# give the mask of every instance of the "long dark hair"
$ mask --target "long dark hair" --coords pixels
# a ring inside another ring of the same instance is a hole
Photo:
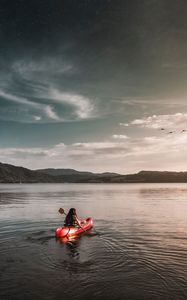
[[[73,225],[75,222],[75,218],[77,217],[76,210],[75,208],[71,208],[68,213],[65,219],[65,224],[69,224]]]
[[[68,213],[68,215],[76,215],[76,209],[75,208],[71,208]]]

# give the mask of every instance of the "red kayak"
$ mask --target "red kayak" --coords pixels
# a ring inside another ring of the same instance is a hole
[[[56,229],[55,232],[56,237],[74,237],[86,231],[87,231],[93,227],[93,222],[92,218],[88,218],[81,221],[81,227],[66,227],[68,226],[61,227]]]

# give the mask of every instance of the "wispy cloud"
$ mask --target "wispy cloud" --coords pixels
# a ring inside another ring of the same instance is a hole
[[[136,119],[127,124],[120,123],[120,125],[128,126],[133,125],[144,128],[159,129],[163,128],[180,129],[184,129],[186,128],[187,120],[187,113],[176,113],[174,114],[159,115],[155,115],[149,116],[144,118]]]
[[[49,91],[49,97],[56,102],[67,105],[74,108],[74,110],[73,114],[74,114],[80,119],[86,119],[94,116],[93,111],[94,113],[94,108],[93,101],[92,101],[88,98],[78,94],[68,93],[60,92],[59,90],[52,88],[50,88]]]
[[[128,127],[129,125],[129,123],[119,123],[120,126],[123,126]]]
[[[32,78],[35,76],[41,76],[41,74],[45,75],[46,73],[53,74],[68,74],[71,72],[75,72],[75,69],[71,63],[68,63],[56,57],[46,57],[36,60],[28,59],[15,61],[12,66],[13,71],[20,74],[22,77],[27,78]]]
[[[33,119],[36,121],[40,121],[41,120],[41,116],[33,116]]]
[[[46,105],[44,111],[45,109],[46,114],[49,118],[50,119],[58,121],[62,121],[62,118],[61,120],[53,109],[54,108],[49,105]]]
[[[102,95],[98,96],[93,96],[94,93],[89,92],[89,87],[86,91],[84,85],[69,84],[71,81],[76,83],[77,78],[80,76],[78,68],[71,62],[57,55],[58,56],[46,56],[35,59],[28,57],[14,62],[9,68],[9,78],[7,81],[7,73],[4,79],[0,83],[0,97],[21,105],[24,105],[27,109],[27,114],[21,118],[15,118],[13,114],[7,113],[7,118],[19,122],[49,123],[60,122],[66,122],[86,120],[114,115],[126,115],[127,121],[119,124],[128,127],[136,124],[140,120],[142,127],[148,127],[148,119],[146,125],[146,120],[137,119],[129,123],[128,122],[130,116],[136,116],[138,111],[144,113],[145,109],[148,111],[153,111],[153,107],[159,107],[161,103],[166,108],[176,104],[180,100],[182,105],[186,105],[184,99],[157,99],[153,97],[134,96],[111,96],[102,98]],[[0,113],[0,119],[5,118]],[[151,126],[159,126],[158,124]]]
[[[38,158],[41,159],[41,157],[44,157],[48,155],[47,150],[43,148],[38,148],[8,148],[0,149],[0,157],[1,161],[6,160],[7,162],[10,161],[14,161],[19,160],[23,161],[26,159],[31,159],[31,161]]]
[[[113,137],[111,138],[118,139],[122,139],[122,140],[130,138],[126,135],[119,135],[115,134],[111,136]]]
[[[33,106],[37,106],[38,108],[38,104],[34,102],[30,101],[27,99],[19,96],[13,95],[4,91],[0,89],[0,97],[2,97],[4,99],[15,102],[21,104]]]
[[[46,122],[47,120],[62,121],[57,115],[51,105],[43,104],[37,102],[31,101],[23,97],[15,95],[13,95],[4,91],[0,89],[0,97],[1,97],[5,100],[10,101],[22,106],[12,109],[9,107],[6,109],[5,105],[1,112],[6,112],[6,118],[9,119],[13,118],[13,120],[20,122],[36,122],[41,121],[41,120]],[[0,118],[4,118],[3,114],[0,113]],[[22,118],[19,117],[20,114],[22,114]],[[37,116],[34,114],[37,113]],[[25,114],[22,113],[25,112]],[[24,107],[25,109],[22,108]]]
[[[184,61],[169,61],[162,64],[161,67],[164,69],[170,69],[179,70],[183,70],[187,69],[187,67],[186,60],[182,60]]]
[[[76,92],[68,91],[62,88],[60,83],[66,75],[69,76],[69,72],[75,72],[74,68],[71,64],[62,62],[62,59],[50,57],[36,61],[27,59],[14,62],[11,68],[12,76],[9,77],[9,80],[1,80],[0,85],[0,97],[3,99],[14,103],[14,107],[20,105],[24,105],[27,109],[27,115],[21,119],[14,116],[7,109],[7,119],[14,119],[14,121],[23,122],[64,122],[84,120],[97,117],[95,104],[93,99]],[[4,117],[0,114],[0,118]],[[3,104],[4,108],[7,106]],[[10,102],[8,106],[10,107]]]

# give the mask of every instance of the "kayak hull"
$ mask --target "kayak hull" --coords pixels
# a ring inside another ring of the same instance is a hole
[[[55,236],[58,237],[74,237],[86,231],[87,231],[93,227],[93,222],[92,218],[86,218],[88,219],[81,220],[81,228],[75,227],[68,227],[66,226],[57,228],[55,231]]]

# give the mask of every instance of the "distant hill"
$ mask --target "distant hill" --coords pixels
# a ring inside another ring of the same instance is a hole
[[[34,171],[30,170],[26,168],[15,166],[8,164],[6,164],[0,163],[0,183],[35,183],[50,182],[54,182],[54,178],[52,176]]]
[[[56,180],[63,179],[64,182],[91,183],[130,183],[143,182],[148,183],[155,182],[187,182],[187,172],[179,172],[157,171],[140,171],[139,173],[133,174],[123,175],[116,173],[112,173],[108,172],[102,173],[80,172],[72,169],[41,169],[37,172],[44,173],[50,175],[56,176]]]
[[[140,171],[140,172],[134,175],[127,175],[131,181],[132,178],[142,179],[145,182],[187,182],[187,172],[179,172],[157,171]]]
[[[50,168],[46,169],[32,170],[25,168],[8,164],[0,163],[0,183],[141,183],[182,182],[187,182],[187,172],[166,172],[152,171],[141,171],[135,174],[123,175],[115,173],[105,172],[107,173],[96,173],[79,171],[72,169],[56,169]]]
[[[79,171],[72,169],[57,169],[50,168],[46,169],[39,169],[35,171],[49,175],[55,176],[56,180],[60,180],[61,183],[61,181],[68,182],[107,182],[108,180],[108,178],[112,178],[116,176],[119,176],[119,174],[115,173],[108,173],[110,172],[102,173],[95,173],[83,171]]]
[[[56,183],[71,182],[69,183],[78,182],[88,182],[97,181],[97,178],[101,178],[100,182],[104,176],[105,177],[112,176],[115,174],[111,173],[95,174],[91,172],[81,172],[71,169],[56,169],[48,168],[50,169],[32,170],[19,166],[15,166],[10,164],[6,164],[0,163],[0,183]]]
[[[87,175],[89,176],[95,174],[91,172],[76,171],[78,170],[70,169],[59,169],[51,168],[47,168],[45,169],[39,169],[35,171],[37,171],[41,173],[42,173],[55,176],[68,175]]]

